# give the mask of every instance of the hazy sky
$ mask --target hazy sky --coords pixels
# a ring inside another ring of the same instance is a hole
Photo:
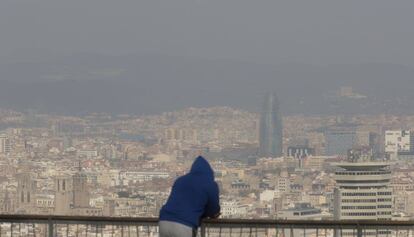
[[[196,56],[206,58],[227,58],[268,63],[296,62],[318,64],[341,63],[382,62],[414,65],[414,1],[366,0],[328,0],[324,1],[316,0],[182,0],[116,0],[0,0],[0,58],[4,60],[9,55],[23,55],[27,52],[84,52],[118,54],[146,52],[156,52],[174,55]]]

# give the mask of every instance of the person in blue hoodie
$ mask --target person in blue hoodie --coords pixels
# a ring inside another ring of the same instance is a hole
[[[202,156],[197,157],[192,165],[190,172],[178,178],[173,185],[170,195],[166,203],[160,210],[159,223],[159,227],[160,237],[195,237],[202,218],[216,218],[220,215],[219,194],[218,186],[214,179],[214,173],[210,165]]]

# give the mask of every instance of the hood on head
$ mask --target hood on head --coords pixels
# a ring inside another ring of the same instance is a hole
[[[201,156],[198,156],[193,163],[191,168],[190,173],[195,174],[203,174],[208,175],[212,177],[214,177],[214,172],[211,167],[207,160]]]

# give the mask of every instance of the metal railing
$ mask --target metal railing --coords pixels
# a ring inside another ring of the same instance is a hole
[[[299,220],[301,221],[275,220],[223,219],[209,220],[204,221],[199,229],[198,236],[205,237],[225,237],[229,236],[240,237],[323,237],[337,237],[348,236],[363,237],[367,236],[408,237],[414,237],[414,222],[408,221],[321,221]],[[158,219],[154,218],[93,217],[81,216],[39,216],[17,215],[0,215],[0,237],[6,236],[49,237],[145,237],[143,236],[154,237],[158,236]]]

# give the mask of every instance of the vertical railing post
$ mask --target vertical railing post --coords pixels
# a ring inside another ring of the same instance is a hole
[[[333,236],[336,237],[342,237],[342,231],[341,233],[339,227],[335,225],[333,228]]]
[[[51,218],[49,218],[48,221],[48,237],[53,237],[54,233],[54,229],[53,222]]]
[[[203,222],[200,227],[200,233],[201,237],[206,237],[206,226]]]
[[[359,224],[357,227],[357,237],[363,237],[363,230],[361,226]]]

